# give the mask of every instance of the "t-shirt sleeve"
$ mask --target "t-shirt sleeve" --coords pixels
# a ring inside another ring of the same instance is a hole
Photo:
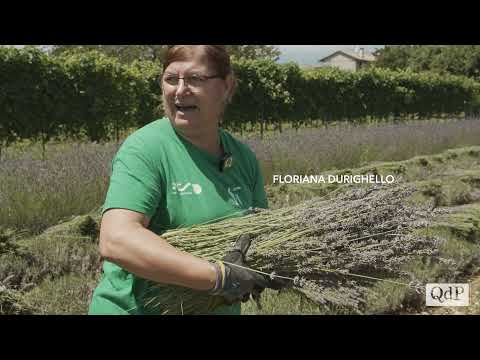
[[[151,219],[155,213],[159,205],[162,194],[162,186],[160,172],[158,166],[155,166],[146,149],[142,146],[141,142],[127,139],[117,153],[112,162],[112,173],[108,190],[102,211],[103,212],[113,208],[121,208],[143,213]]]
[[[253,207],[262,208],[268,209],[268,202],[267,197],[264,186],[264,179],[257,159],[254,153],[253,155],[254,167],[255,177],[255,181],[253,191]]]

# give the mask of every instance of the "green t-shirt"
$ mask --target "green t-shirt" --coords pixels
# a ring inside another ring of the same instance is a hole
[[[195,146],[177,133],[168,119],[164,118],[153,122],[138,130],[127,138],[112,161],[112,173],[103,211],[114,208],[123,208],[143,213],[151,219],[149,229],[159,235],[168,230],[202,223],[235,214],[252,207],[268,208],[263,179],[255,154],[249,148],[222,129],[218,131],[225,152],[231,154],[232,164],[221,172],[219,168],[220,158],[212,155]],[[125,270],[111,262],[104,261],[102,279],[95,290],[88,314],[154,314],[159,313],[153,307],[143,306],[146,291],[152,283]],[[240,314],[240,304],[218,308],[213,314]],[[161,296],[160,290],[155,290]]]

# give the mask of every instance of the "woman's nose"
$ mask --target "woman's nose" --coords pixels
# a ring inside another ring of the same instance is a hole
[[[186,93],[190,92],[190,90],[189,86],[187,86],[184,79],[179,79],[179,82],[177,86],[176,93],[177,97],[179,95],[183,95]]]

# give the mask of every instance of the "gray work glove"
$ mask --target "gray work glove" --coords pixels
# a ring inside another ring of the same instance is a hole
[[[232,304],[240,301],[244,302],[248,300],[250,295],[258,302],[261,293],[265,288],[269,288],[279,290],[286,286],[285,282],[278,279],[273,280],[266,276],[242,267],[248,267],[245,263],[246,254],[251,244],[252,237],[246,233],[238,238],[234,247],[223,259],[215,264],[219,278],[216,288],[211,291],[211,295],[222,297],[227,304]]]

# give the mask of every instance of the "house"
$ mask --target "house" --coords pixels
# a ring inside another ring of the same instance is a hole
[[[330,55],[319,60],[322,66],[332,66],[337,67],[343,70],[357,71],[366,65],[376,60],[376,57],[372,54],[367,52],[362,48],[358,48],[353,51],[347,50],[343,50],[337,51]]]

